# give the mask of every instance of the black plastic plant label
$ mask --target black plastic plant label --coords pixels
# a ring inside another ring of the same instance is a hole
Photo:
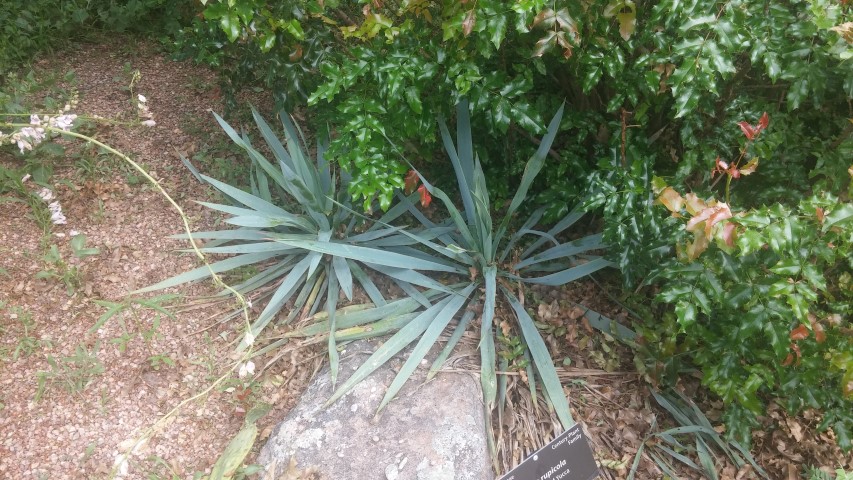
[[[580,424],[576,424],[529,457],[509,473],[503,476],[500,480],[591,480],[599,476],[599,472],[589,444]]]

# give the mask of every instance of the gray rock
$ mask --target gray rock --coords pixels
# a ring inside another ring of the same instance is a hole
[[[379,404],[405,357],[397,357],[388,362],[337,402],[323,410],[323,405],[333,392],[328,367],[317,376],[304,394],[300,402],[274,430],[258,459],[259,463],[269,466],[278,465],[275,479],[294,457],[299,468],[316,468],[323,478],[350,480],[493,480],[485,433],[480,382],[475,376],[462,373],[440,373],[428,383],[423,383],[428,366],[422,365],[397,396],[377,417],[375,413]],[[363,341],[349,346],[341,358],[339,385],[360,366],[379,343]]]

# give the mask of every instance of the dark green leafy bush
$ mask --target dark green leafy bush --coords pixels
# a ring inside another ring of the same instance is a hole
[[[711,199],[706,201],[692,193],[683,196],[657,178],[658,199],[682,222],[687,221],[676,246],[678,258],[665,263],[649,281],[662,287],[657,299],[673,306],[678,330],[667,335],[653,325],[649,330],[655,338],[670,337],[662,343],[672,349],[676,343],[703,372],[703,384],[719,395],[727,405],[726,420],[731,435],[746,442],[759,414],[763,413],[766,400],[774,400],[793,414],[810,407],[824,412],[820,429],[831,427],[841,448],[850,451],[853,426],[853,338],[849,312],[853,311],[853,204],[847,198],[847,188],[842,194],[845,200],[823,191],[789,206],[775,204],[737,212],[727,203]],[[758,167],[754,157],[749,161],[718,164],[727,183],[725,195],[729,196],[728,183],[744,175],[752,175]],[[740,126],[751,142],[766,126],[765,121],[756,129],[745,122]]]
[[[310,15],[321,8],[312,2],[276,1],[272,2],[244,0],[237,2],[208,1],[202,13],[194,19],[191,26],[178,33],[174,39],[178,58],[189,59],[214,67],[219,72],[228,110],[236,108],[235,95],[243,87],[261,85],[275,98],[279,107],[291,108],[305,102],[318,83],[317,68],[332,48],[333,32],[323,23],[323,19]]]
[[[604,0],[558,8],[540,1],[515,2],[510,6],[496,0],[469,3],[409,1],[377,3],[241,0],[207,4],[208,23],[196,25],[196,45],[211,39],[221,59],[231,56],[254,66],[245,79],[259,80],[291,100],[309,92],[320,124],[329,123],[337,133],[330,146],[330,156],[354,173],[350,193],[368,200],[377,194],[386,209],[404,171],[386,138],[404,147],[409,157],[421,162],[433,162],[440,142],[432,120],[437,114],[450,115],[447,105],[465,95],[475,111],[472,130],[485,141],[477,150],[497,198],[507,198],[525,160],[532,152],[528,139],[543,132],[545,116],[567,98],[570,109],[539,181],[539,202],[549,204],[548,217],[555,220],[565,213],[567,201],[582,192],[585,178],[613,146],[620,150],[624,168],[626,146],[640,142],[656,159],[653,170],[677,174],[677,181],[701,186],[716,155],[735,150],[730,124],[767,109],[781,125],[789,121],[793,131],[830,138],[843,132],[847,101],[853,93],[853,73],[840,62],[850,57],[843,29],[830,30],[849,19],[849,7],[831,0],[789,1],[767,5],[755,2],[667,1],[651,5]],[[805,145],[785,155],[774,155],[780,172],[798,168],[831,151],[827,145]],[[283,67],[297,69],[300,74],[277,75]],[[322,62],[307,54],[322,50]]]

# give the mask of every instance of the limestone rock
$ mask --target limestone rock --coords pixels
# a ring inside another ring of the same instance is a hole
[[[304,394],[300,402],[274,430],[258,459],[259,463],[280,471],[294,459],[299,468],[315,468],[322,477],[330,479],[389,480],[493,480],[485,433],[480,382],[475,376],[463,373],[439,373],[429,383],[423,384],[429,364],[422,365],[397,396],[377,417],[374,413],[405,357],[398,356],[376,371],[337,402],[323,410],[323,405],[333,392],[328,367],[317,376]],[[349,346],[342,355],[338,381],[339,385],[365,361],[379,343],[363,341]]]

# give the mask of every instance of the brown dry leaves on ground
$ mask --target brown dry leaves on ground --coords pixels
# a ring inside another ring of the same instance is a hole
[[[107,478],[113,469],[116,456],[178,403],[200,392],[231,368],[232,341],[240,335],[240,322],[220,325],[211,320],[223,307],[191,310],[172,318],[145,308],[114,317],[97,330],[90,330],[106,309],[94,300],[121,302],[127,293],[199,265],[192,256],[171,253],[186,246],[165,237],[181,232],[181,218],[160,194],[114,156],[97,156],[98,173],[81,176],[73,160],[56,170],[51,182],[68,220],[44,236],[24,203],[0,203],[0,276],[0,468],[0,478],[19,479]],[[38,70],[75,70],[80,102],[74,113],[125,121],[135,121],[135,94],[144,94],[157,126],[95,126],[94,136],[135,159],[175,197],[193,223],[193,229],[209,228],[216,218],[190,200],[208,198],[210,194],[187,173],[175,151],[191,152],[220,135],[209,109],[222,111],[210,71],[171,61],[148,44],[122,48],[107,41],[97,45],[85,45],[36,66]],[[260,422],[263,430],[292,403],[288,393],[278,388],[255,386],[249,399],[233,374],[230,381],[182,409],[173,420],[130,458],[128,478],[148,478],[149,473],[165,478],[189,478],[208,469],[242,424],[240,410],[247,401],[274,401],[278,410]],[[88,247],[101,249],[99,254],[77,260],[68,245],[72,229],[85,235]],[[70,296],[60,278],[36,279],[37,272],[45,270],[72,275],[79,286]],[[43,254],[50,244],[57,246],[66,267],[45,261]],[[129,92],[126,63],[142,74]],[[212,293],[209,287],[182,288],[181,294]],[[291,385],[287,391],[299,393],[300,385]],[[80,147],[66,141],[70,152]]]

